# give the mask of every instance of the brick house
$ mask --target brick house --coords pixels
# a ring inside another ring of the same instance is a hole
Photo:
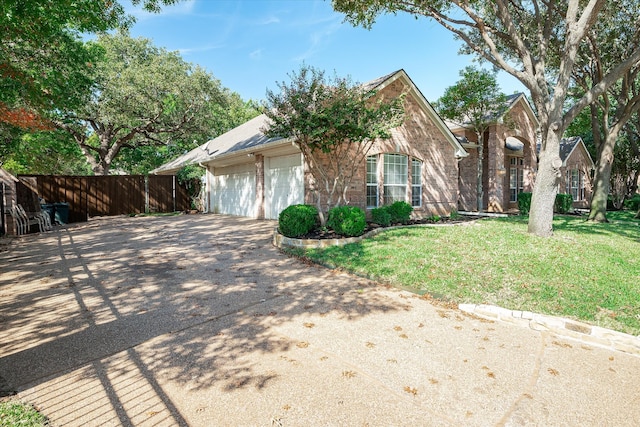
[[[507,98],[504,112],[493,120],[484,136],[482,185],[483,193],[483,210],[490,212],[504,212],[517,209],[517,193],[532,191],[537,166],[536,143],[536,131],[538,127],[538,121],[524,94],[520,93],[512,95]],[[452,131],[458,138],[469,155],[459,162],[458,184],[459,188],[458,209],[462,211],[478,211],[477,190],[478,139],[474,132],[467,128],[449,123]]]
[[[458,191],[458,161],[468,155],[459,141],[434,110],[403,69],[369,82],[366,86],[377,91],[377,96],[394,97],[405,91],[406,118],[403,125],[393,130],[390,140],[375,142],[367,157],[359,166],[347,194],[349,204],[368,209],[401,200],[413,204],[415,216],[446,215],[457,207]],[[311,175],[300,151],[290,139],[268,138],[261,132],[268,120],[265,115],[261,115],[208,142],[179,158],[156,169],[152,173],[171,174],[188,164],[199,164],[205,168],[206,205],[211,212],[270,219],[277,219],[280,212],[289,205],[300,203],[314,204]]]
[[[593,191],[592,184],[592,174],[595,168],[595,165],[581,137],[577,136],[569,138],[563,138],[560,143],[560,156],[562,161],[561,174],[559,181],[558,193],[564,193],[573,195],[573,207],[579,209],[589,209]]]

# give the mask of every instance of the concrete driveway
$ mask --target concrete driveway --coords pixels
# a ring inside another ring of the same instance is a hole
[[[484,320],[405,292],[311,265],[283,255],[270,244],[274,223],[215,215],[167,217],[108,218],[15,240],[0,258],[0,387],[35,405],[58,426],[296,426],[583,425],[640,425],[640,357],[507,323]]]

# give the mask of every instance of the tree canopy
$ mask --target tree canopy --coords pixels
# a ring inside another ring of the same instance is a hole
[[[290,73],[291,83],[278,82],[279,92],[268,90],[265,113],[272,121],[263,131],[267,136],[290,138],[300,148],[314,180],[312,190],[316,196],[316,201],[322,224],[326,220],[324,214],[332,207],[348,203],[347,191],[355,173],[376,139],[387,139],[391,137],[390,130],[402,124],[404,117],[404,95],[394,99],[385,99],[375,96],[376,92],[362,85],[353,83],[350,78],[327,77],[324,71],[305,65],[297,72]]]
[[[72,134],[96,174],[108,174],[113,162],[123,149],[134,150],[140,147],[177,145],[186,141],[191,144],[194,137],[208,138],[215,129],[210,128],[215,112],[228,106],[228,93],[215,78],[201,68],[185,62],[176,52],[170,52],[154,46],[147,38],[131,38],[125,31],[111,35],[105,34],[89,44],[101,54],[96,57],[93,74],[94,88],[91,96],[78,108],[64,110],[56,121],[56,125]]]
[[[0,123],[29,129],[46,127],[41,113],[60,107],[67,107],[79,101],[76,97],[85,92],[92,83],[85,73],[91,64],[91,54],[80,39],[80,33],[96,33],[131,24],[133,20],[118,2],[109,0],[66,0],[44,1],[4,0],[0,5]],[[160,6],[174,3],[178,0],[132,0],[132,5],[142,4],[148,11],[158,11]]]
[[[354,24],[370,28],[380,14],[403,12],[433,19],[465,44],[464,52],[471,53],[514,76],[529,90],[539,118],[541,141],[538,174],[534,188],[528,228],[531,233],[542,236],[550,236],[552,232],[553,207],[557,190],[557,178],[562,162],[560,158],[560,140],[564,131],[580,111],[600,96],[628,70],[640,61],[640,49],[631,50],[619,57],[604,70],[600,82],[592,87],[571,105],[567,104],[567,97],[577,59],[578,50],[599,18],[607,2],[603,0],[578,0],[556,1],[528,0],[480,0],[471,2],[462,0],[408,0],[400,2],[389,0],[331,0],[335,9],[346,14],[346,19]],[[609,22],[612,30],[624,24],[637,30],[640,26],[636,16],[631,22]]]

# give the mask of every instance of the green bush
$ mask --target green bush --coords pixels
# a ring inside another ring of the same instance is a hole
[[[361,208],[353,206],[338,206],[329,211],[327,226],[333,229],[337,234],[349,237],[362,235],[366,227],[365,213]]]
[[[397,201],[392,204],[385,207],[391,216],[391,223],[399,223],[406,224],[410,219],[413,208],[411,205],[406,202],[402,201]]]
[[[518,194],[517,198],[518,208],[520,212],[520,214],[524,215],[528,215],[530,210],[531,204],[532,193],[528,192],[522,192]]]
[[[387,207],[383,206],[383,207],[371,209],[371,213],[372,221],[375,223],[385,227],[389,226],[391,223],[391,215],[388,211]]]
[[[557,194],[555,199],[554,208],[554,212],[558,213],[563,214],[567,213],[573,210],[573,198],[571,194]]]
[[[297,205],[292,205],[284,209],[279,216],[279,232],[285,236],[294,238],[304,235],[313,229],[317,224],[318,212],[315,206],[299,204]]]
[[[638,211],[640,208],[640,194],[635,194],[633,197],[624,201],[624,205],[625,209],[631,210],[634,211]]]

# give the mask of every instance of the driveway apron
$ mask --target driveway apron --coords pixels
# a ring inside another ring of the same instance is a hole
[[[640,357],[511,324],[485,320],[408,292],[302,262],[285,255],[270,244],[275,223],[212,214],[165,217],[106,218],[14,240],[0,256],[0,391],[34,404],[57,426],[396,426],[640,425]]]

